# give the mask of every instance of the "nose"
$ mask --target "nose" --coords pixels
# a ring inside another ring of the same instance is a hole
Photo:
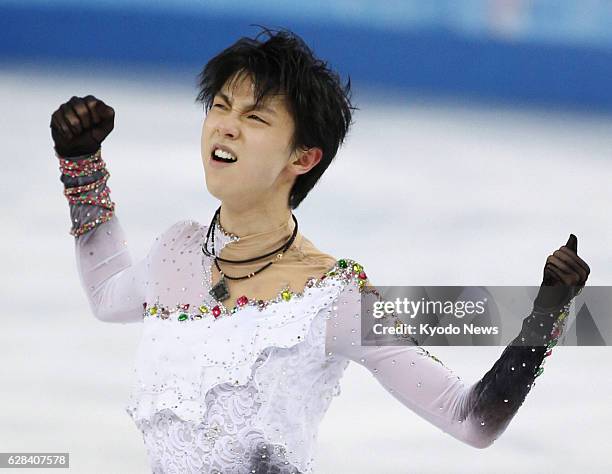
[[[229,139],[234,139],[238,138],[240,132],[238,124],[236,119],[230,116],[226,116],[219,119],[217,123],[216,130],[219,135]]]

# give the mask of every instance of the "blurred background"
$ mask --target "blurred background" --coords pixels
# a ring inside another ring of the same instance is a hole
[[[95,95],[116,109],[115,129],[104,145],[104,157],[111,173],[109,184],[134,260],[143,258],[157,235],[181,218],[208,224],[218,204],[206,191],[199,150],[203,110],[195,102],[197,73],[211,57],[243,36],[253,36],[260,30],[252,24],[288,28],[301,35],[317,54],[353,83],[356,123],[333,165],[297,211],[301,232],[327,253],[360,261],[376,285],[539,285],[545,258],[576,233],[579,253],[591,266],[591,285],[612,285],[612,221],[608,204],[612,201],[612,0],[482,0],[273,2],[170,0],[150,1],[0,0],[0,137],[2,149],[2,238],[0,352],[0,452],[70,452],[73,473],[146,473],[149,467],[140,435],[123,409],[130,387],[141,326],[103,324],[92,317],[78,278],[68,210],[48,127],[52,111],[72,96]],[[504,435],[490,448],[480,451],[460,443],[417,417],[388,394],[365,369],[351,364],[343,380],[341,399],[334,401],[320,428],[316,473],[423,473],[610,472],[609,428],[612,424],[612,352],[606,347],[559,347]],[[469,385],[482,377],[504,350],[500,347],[455,348],[441,347],[430,349]]]

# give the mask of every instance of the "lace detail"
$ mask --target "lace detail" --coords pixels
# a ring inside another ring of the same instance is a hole
[[[171,411],[166,410],[156,413],[150,422],[146,420],[139,424],[151,464],[152,473],[174,473],[181,474],[189,472],[230,473],[272,472],[282,474],[299,474],[299,470],[286,459],[286,449],[282,446],[266,443],[265,434],[247,422],[261,406],[261,402],[257,400],[257,391],[250,385],[239,389],[221,385],[210,391],[206,398],[209,415],[204,423],[184,422]]]
[[[166,408],[158,406],[144,413],[142,403],[127,409],[142,431],[154,472],[225,472],[248,473],[257,464],[257,472],[266,472],[261,466],[276,473],[307,473],[312,471],[312,467],[317,428],[333,397],[339,393],[339,381],[349,360],[332,360],[324,355],[325,327],[330,311],[319,311],[309,327],[303,341],[290,347],[269,346],[260,351],[250,369],[250,374],[245,384],[220,383],[194,396],[203,398],[203,409],[196,416],[188,410],[198,399],[189,401],[184,393],[175,393],[177,398],[167,396],[175,390],[181,390],[180,383],[175,387],[166,387],[158,399]],[[203,370],[202,386],[206,386],[206,371]],[[139,395],[141,400],[148,398],[142,391]]]
[[[333,397],[339,393],[339,381],[349,361],[344,358],[330,358],[325,353],[326,324],[339,296],[348,283],[358,286],[365,275],[361,266],[350,260],[342,260],[314,285],[288,301],[282,301],[263,307],[246,305],[227,317],[180,320],[181,312],[199,308],[196,302],[204,303],[208,287],[205,279],[197,292],[189,291],[189,272],[174,276],[164,265],[182,269],[192,267],[189,256],[201,251],[197,246],[205,229],[188,220],[172,229],[159,245],[167,262],[153,255],[147,300],[151,301],[158,291],[171,290],[160,304],[168,308],[177,301],[185,302],[166,317],[144,317],[143,333],[136,360],[135,381],[126,410],[143,434],[153,472],[241,472],[311,473],[318,426]],[[216,238],[221,249],[231,239],[219,231]]]

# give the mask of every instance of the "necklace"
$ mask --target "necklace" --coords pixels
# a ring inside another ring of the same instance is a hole
[[[202,252],[206,255],[213,258],[214,263],[221,276],[220,281],[209,290],[209,294],[218,301],[224,301],[228,299],[230,295],[227,280],[240,280],[250,278],[264,270],[282,258],[283,254],[293,243],[298,231],[298,223],[296,218],[292,213],[292,218],[295,224],[293,232],[291,236],[287,242],[278,248],[266,254],[243,260],[233,260],[225,259],[216,256],[215,250],[214,231],[218,223],[220,214],[221,207],[219,207],[215,213],[209,226],[205,242],[202,248]],[[276,253],[276,259],[269,262],[257,270],[246,275],[237,277],[226,275],[220,267],[218,261],[230,263],[241,264],[249,263],[264,258],[272,256]],[[212,251],[208,250],[209,240],[212,245]]]

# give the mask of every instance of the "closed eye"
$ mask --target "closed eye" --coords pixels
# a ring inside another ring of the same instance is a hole
[[[256,120],[265,124],[268,124],[268,122],[267,122],[257,115],[253,114],[252,114],[248,116],[248,118],[252,118]],[[212,107],[214,108],[215,107],[221,108],[222,110],[226,109],[226,106],[224,104],[220,103],[214,103]]]
[[[253,118],[263,123],[268,123],[259,117],[259,116],[252,114],[247,118]]]

